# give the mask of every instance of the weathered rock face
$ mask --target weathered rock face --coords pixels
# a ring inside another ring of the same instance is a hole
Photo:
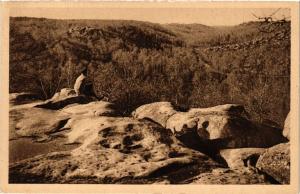
[[[166,127],[167,120],[173,115],[178,112],[173,108],[173,107],[170,102],[156,102],[154,103],[143,105],[136,109],[132,114],[133,117],[139,119],[149,119],[159,124],[164,127]]]
[[[179,112],[170,117],[167,121],[166,128],[170,129],[176,133],[181,135],[190,134],[186,139],[191,139],[198,135],[200,141],[204,141],[206,145],[210,145],[214,149],[247,147],[269,147],[287,140],[282,135],[280,130],[269,126],[256,124],[247,119],[247,114],[243,107],[239,105],[228,105],[222,105],[210,108],[200,109],[201,108],[192,109],[187,112]],[[191,131],[196,131],[196,134]]]
[[[264,175],[252,170],[247,169],[237,170],[239,169],[233,170],[221,168],[217,168],[212,171],[212,172],[200,174],[199,176],[193,178],[191,181],[192,184],[271,184],[271,183]]]
[[[181,112],[174,110],[170,102],[158,102],[156,103],[148,104],[140,107],[133,112],[133,116],[140,119],[147,118],[155,122],[172,131],[184,144],[194,149],[200,148],[211,150],[212,153],[219,149],[230,148],[253,147],[269,147],[287,140],[282,135],[280,129],[265,125],[256,124],[247,119],[248,115],[243,106],[234,104],[229,104],[221,105],[209,108],[195,108],[191,109],[187,112]]]
[[[265,153],[259,157],[258,161],[256,166],[262,171],[274,178],[277,181],[283,184],[289,184],[290,182],[290,143],[284,143],[277,145],[267,149]]]
[[[255,167],[257,161],[259,157],[265,150],[265,148],[241,148],[237,149],[228,149],[220,150],[220,155],[224,158],[228,165],[231,169],[242,169],[247,167],[252,168],[250,167]]]
[[[43,182],[59,182],[78,183],[82,181],[86,183],[105,183],[128,182],[137,183],[146,178],[155,182],[158,179],[164,179],[170,182],[179,182],[187,178],[197,174],[210,171],[214,168],[220,166],[205,155],[182,146],[178,140],[172,136],[171,132],[154,123],[146,121],[141,122],[131,118],[115,117],[91,117],[86,118],[70,120],[67,125],[71,130],[67,135],[69,143],[82,143],[79,147],[70,152],[59,152],[41,156],[19,162],[11,165],[10,172],[11,182],[20,182],[36,180]],[[22,177],[31,177],[31,179],[22,180]]]
[[[52,98],[40,104],[36,105],[36,107],[41,108],[51,109],[56,110],[63,108],[68,105],[76,103],[81,104],[85,104],[95,100],[94,98],[88,96],[82,95],[77,96],[74,90],[75,89],[64,88],[59,92],[55,94]]]
[[[186,128],[192,128],[197,127],[197,129],[204,128],[205,130],[198,131],[201,133],[202,132],[201,136],[206,139],[217,139],[227,137],[226,131],[222,130],[226,125],[230,118],[239,117],[243,117],[245,112],[244,108],[240,105],[230,104],[221,105],[209,108],[195,108],[191,109],[187,112],[178,112],[168,119],[166,126],[168,128],[175,132],[179,132]]]
[[[288,139],[290,140],[290,127],[291,129],[290,121],[291,123],[290,112],[287,116],[287,117],[284,124],[283,135],[284,136]]]

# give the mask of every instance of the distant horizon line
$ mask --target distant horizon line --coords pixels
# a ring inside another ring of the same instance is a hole
[[[93,18],[89,19],[86,18],[82,19],[64,18],[58,19],[60,18],[41,17],[23,16],[9,16],[9,18],[23,18],[36,19],[40,19],[57,20],[63,20],[67,21],[80,20],[86,20],[86,21],[90,20],[95,21],[99,20],[104,21],[129,21],[142,22],[155,24],[168,25],[176,24],[181,25],[200,25],[210,27],[232,27],[237,26],[248,23],[253,22],[261,22],[257,20],[251,20],[243,22],[238,24],[226,25],[208,25],[200,23],[194,23],[196,22],[190,23],[173,23],[175,22],[169,23],[164,23],[148,21],[143,20],[125,19],[97,19]],[[288,19],[287,21],[289,21]]]

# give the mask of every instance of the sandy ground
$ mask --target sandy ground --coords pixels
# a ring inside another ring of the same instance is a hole
[[[51,152],[71,150],[79,146],[77,145],[64,145],[64,139],[59,139],[49,142],[45,143],[41,143],[33,142],[31,138],[21,138],[14,140],[10,140],[9,145],[9,162],[12,163],[18,161],[36,156],[42,154],[46,154]]]

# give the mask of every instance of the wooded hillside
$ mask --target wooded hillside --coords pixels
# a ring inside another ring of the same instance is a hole
[[[88,66],[88,73],[98,97],[104,96],[117,105],[120,110],[126,115],[142,104],[158,101],[170,101],[179,108],[184,110],[193,107],[207,107],[227,103],[237,103],[245,105],[247,111],[253,115],[255,120],[269,122],[274,121],[282,127],[290,105],[290,22],[251,22],[229,27],[213,27],[196,24],[165,24],[165,25],[134,21],[73,20],[62,20],[42,19],[18,17],[10,19],[10,92],[31,92],[36,93],[43,99],[49,98],[56,92],[65,87],[72,87],[76,78],[84,67]]]

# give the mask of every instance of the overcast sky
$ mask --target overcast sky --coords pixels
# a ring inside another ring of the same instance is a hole
[[[64,19],[115,19],[147,21],[157,23],[197,23],[214,26],[217,25],[234,25],[253,20],[256,18],[251,14],[253,13],[258,16],[267,16],[275,12],[278,8],[267,9],[265,8],[258,9],[238,8],[232,8],[228,9],[222,8],[108,8],[68,8],[70,9],[62,8],[23,8],[21,9],[14,8],[10,12],[11,17],[12,16],[45,17],[45,18]],[[283,15],[287,17],[290,16],[290,10],[281,8],[273,17],[281,19]]]

